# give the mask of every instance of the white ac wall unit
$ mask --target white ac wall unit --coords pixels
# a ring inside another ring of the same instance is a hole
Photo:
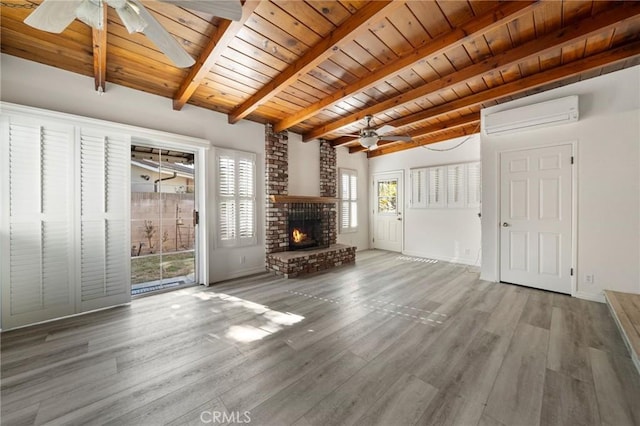
[[[550,126],[575,122],[579,120],[578,97],[576,95],[566,97],[517,108],[507,110],[485,115],[483,125],[485,134],[492,135],[527,130],[545,126]]]

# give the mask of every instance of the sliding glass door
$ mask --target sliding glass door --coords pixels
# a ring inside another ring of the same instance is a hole
[[[132,294],[136,295],[195,283],[196,259],[195,253],[197,233],[195,195],[195,171],[193,154],[171,150],[133,145],[131,163],[131,254]]]

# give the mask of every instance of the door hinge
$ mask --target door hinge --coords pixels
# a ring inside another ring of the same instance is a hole
[[[571,163],[573,166],[574,162],[574,156],[571,156]]]
[[[573,276],[574,274],[574,268],[571,268],[570,271],[570,275]]]
[[[375,242],[375,238],[372,238],[372,242]]]
[[[194,210],[193,213],[193,225],[195,226],[199,224],[199,212],[196,210]]]

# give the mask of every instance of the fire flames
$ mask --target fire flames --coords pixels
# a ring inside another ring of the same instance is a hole
[[[299,230],[300,229],[294,228],[292,235],[295,243],[299,243],[305,240],[307,236],[308,235],[304,233]]]

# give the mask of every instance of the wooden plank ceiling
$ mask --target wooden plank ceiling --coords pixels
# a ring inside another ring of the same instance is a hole
[[[106,32],[94,31],[76,19],[61,35],[35,30],[22,22],[32,10],[20,6],[38,5],[41,0],[2,0],[1,17],[1,52],[96,78],[96,88],[108,89],[105,81],[170,98],[176,110],[188,103],[227,114],[232,124],[243,118],[263,123],[272,123],[276,131],[287,130],[302,134],[305,140],[323,138],[350,147],[350,153],[363,151],[355,139],[343,135],[355,133],[364,125],[364,115],[371,114],[377,127],[388,123],[398,128],[392,133],[412,136],[412,141],[383,143],[366,155],[372,157],[479,132],[479,109],[627,67],[640,63],[640,2],[590,1],[439,1],[280,0],[244,1],[242,20],[232,22],[158,1],[144,1],[148,9],[197,61],[191,69],[178,69],[142,34],[129,35],[112,8],[108,8]]]

